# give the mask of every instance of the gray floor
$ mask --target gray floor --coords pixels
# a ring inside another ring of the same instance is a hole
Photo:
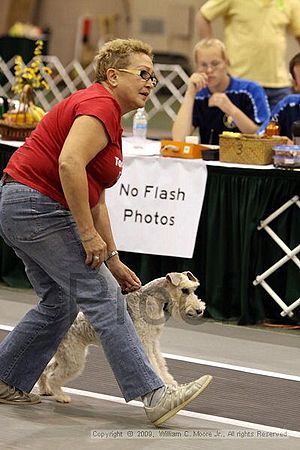
[[[120,394],[109,368],[103,357],[101,349],[91,348],[86,368],[83,374],[68,385],[73,389],[71,405],[61,405],[50,399],[43,400],[42,404],[29,407],[0,406],[0,449],[65,449],[67,445],[74,450],[90,448],[122,449],[192,449],[196,448],[215,449],[300,449],[300,409],[299,405],[300,383],[292,378],[300,376],[300,357],[299,330],[280,331],[255,327],[243,327],[203,320],[196,325],[175,322],[170,320],[165,329],[162,341],[162,351],[168,354],[179,355],[167,360],[170,370],[180,382],[188,381],[205,373],[212,373],[215,379],[208,390],[195,402],[190,405],[188,415],[178,415],[157,432],[145,419],[143,409],[135,404],[123,405],[119,399]],[[36,300],[34,294],[28,290],[17,290],[0,286],[0,340],[8,331],[4,330],[5,326],[13,326]],[[281,428],[295,431],[290,438],[266,438],[258,434],[260,426]],[[277,376],[266,376],[246,368],[283,373],[287,375],[284,379]],[[107,437],[91,438],[91,429],[103,433],[108,430],[112,433]],[[245,371],[228,369],[228,365],[243,367]],[[93,392],[94,398],[79,394],[83,391]],[[182,361],[182,356],[199,360]],[[116,431],[124,435],[117,439]],[[251,430],[247,422],[255,424]],[[128,436],[132,430],[135,439]]]

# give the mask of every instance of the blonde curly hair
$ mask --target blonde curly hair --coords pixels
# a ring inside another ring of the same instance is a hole
[[[142,53],[148,55],[153,61],[153,55],[151,46],[139,40],[133,39],[115,39],[107,42],[100,49],[94,59],[95,69],[95,81],[100,82],[105,81],[107,78],[106,73],[109,68],[127,68],[129,64],[131,55],[137,53]]]

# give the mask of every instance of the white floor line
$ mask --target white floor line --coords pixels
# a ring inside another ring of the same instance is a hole
[[[0,329],[4,331],[11,331],[15,328],[12,326],[4,325],[0,324]]]
[[[267,376],[277,378],[283,379],[291,381],[296,381],[300,382],[300,376],[286,374],[284,373],[275,372],[235,365],[213,361],[201,359],[179,355],[167,353],[162,353],[165,358],[177,360],[187,362],[221,368],[259,375]],[[0,330],[9,331],[13,330],[13,326],[4,325],[0,324]]]
[[[198,364],[221,368],[243,372],[272,377],[294,381],[300,381],[300,376],[292,375],[287,374],[283,373],[269,371],[241,366],[234,365],[213,361],[200,359],[196,358],[173,354],[167,353],[162,353],[165,358],[171,359],[193,363]]]
[[[182,410],[177,414],[181,415],[196,419],[199,419],[212,422],[216,422],[228,425],[237,426],[237,427],[254,429],[255,430],[278,433],[286,433],[290,437],[300,438],[300,432],[297,431],[268,426],[256,423],[242,421],[234,419],[223,417],[204,414],[190,411],[186,411]],[[67,393],[82,396],[113,402],[115,403],[126,404],[124,399],[120,397],[113,396],[87,391],[70,388],[62,388]],[[139,401],[134,400],[127,404],[132,406],[143,407],[143,403]]]

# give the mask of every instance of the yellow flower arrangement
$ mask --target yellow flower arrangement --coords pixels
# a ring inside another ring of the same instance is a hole
[[[44,76],[53,74],[51,69],[43,65],[41,56],[42,54],[43,42],[37,39],[33,58],[30,65],[26,66],[21,56],[16,56],[15,63],[15,81],[12,87],[12,91],[18,95],[19,99],[17,106],[13,104],[9,111],[3,114],[3,120],[0,121],[2,128],[1,134],[9,136],[19,140],[29,135],[29,131],[25,128],[33,129],[46,113],[43,109],[35,104],[34,90],[49,89],[48,84]],[[11,131],[12,126],[14,129],[22,127],[23,130]]]
[[[43,65],[41,55],[42,55],[43,41],[37,39],[36,43],[36,47],[34,51],[34,56],[30,65],[26,66],[21,56],[16,56],[15,61],[15,81],[12,87],[12,91],[20,95],[23,91],[25,86],[28,85],[34,90],[49,89],[49,86],[45,78],[45,75],[51,75],[52,71],[50,68]]]

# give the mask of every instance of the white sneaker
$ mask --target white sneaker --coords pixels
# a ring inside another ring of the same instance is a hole
[[[182,409],[193,400],[201,393],[203,392],[212,380],[212,375],[205,375],[198,379],[185,385],[180,385],[176,387],[170,385],[166,385],[165,390],[157,404],[153,407],[144,406],[147,417],[157,427],[175,415],[178,411]]]

